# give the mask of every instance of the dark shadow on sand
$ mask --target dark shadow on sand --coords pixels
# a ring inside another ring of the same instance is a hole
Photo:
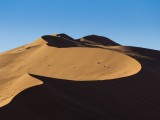
[[[0,115],[2,119],[8,120],[12,119],[21,120],[48,120],[52,119],[57,120],[156,120],[160,119],[160,103],[159,105],[160,97],[160,90],[159,83],[160,85],[160,80],[154,76],[147,76],[144,80],[144,74],[150,73],[152,71],[147,71],[145,67],[141,72],[136,75],[130,77],[109,81],[86,81],[82,82],[72,81],[60,79],[37,75],[30,74],[31,76],[40,80],[44,82],[44,84],[39,86],[33,87],[20,93],[10,104],[0,109]]]
[[[42,39],[46,41],[48,46],[51,46],[61,48],[73,47],[77,47],[77,44],[74,42],[70,40],[60,37],[53,36],[49,35],[44,35],[46,36],[42,36]]]
[[[94,35],[91,35],[83,37],[85,39],[89,41],[93,42],[106,46],[117,46],[121,45],[117,43],[108,38],[100,36]]]

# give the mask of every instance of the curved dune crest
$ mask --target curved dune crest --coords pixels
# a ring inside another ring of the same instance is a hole
[[[57,78],[71,80],[81,81],[100,80],[112,80],[112,79],[124,77],[129,76],[135,74],[140,71],[141,67],[140,63],[134,59],[126,55],[117,52],[95,48],[79,48],[77,47],[68,49],[68,48],[59,49],[46,46],[44,46],[41,50],[36,52],[32,57],[33,61],[31,62],[33,66],[30,70],[31,73]],[[35,68],[40,68],[36,71]],[[46,52],[49,51],[51,52]],[[36,59],[38,60],[33,60]]]
[[[28,88],[42,84],[42,82],[34,78],[27,74],[24,74],[24,75],[17,77],[7,78],[3,80],[0,81],[1,85],[0,86],[0,107],[1,107],[8,104],[9,103],[10,103],[13,98],[18,94],[24,90]]]

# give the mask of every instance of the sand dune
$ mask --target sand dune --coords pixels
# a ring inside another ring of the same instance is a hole
[[[42,83],[37,80],[32,79],[33,84],[30,84],[29,77],[25,77],[29,73],[47,76],[50,77],[71,80],[84,81],[89,80],[87,81],[96,80],[110,80],[123,77],[129,76],[135,74],[140,71],[141,67],[139,62],[128,56],[114,51],[101,49],[97,48],[91,48],[79,47],[80,45],[75,41],[74,43],[73,39],[63,34],[57,35],[59,36],[53,35],[43,36],[39,39],[27,45],[9,51],[1,54],[0,65],[1,66],[0,73],[2,84],[3,86],[4,82],[9,83],[5,86],[5,90],[2,89],[0,92],[1,98],[0,106],[6,105],[8,103],[20,92],[24,89],[40,84]],[[17,85],[16,81],[23,80],[19,84],[25,82],[25,86]],[[121,61],[119,64],[119,60]]]
[[[108,119],[113,120],[125,119],[127,120],[158,119],[160,118],[158,112],[160,112],[160,108],[158,100],[159,88],[158,84],[160,77],[159,73],[160,71],[160,53],[159,51],[140,48],[123,46],[107,38],[94,35],[87,36],[76,40],[65,34],[54,34],[50,35],[46,35],[29,44],[10,50],[0,54],[0,117],[10,120],[10,116],[4,117],[8,114],[13,114],[12,119],[38,119],[42,120],[46,119],[67,120],[80,120],[84,119],[89,120],[104,120]]]

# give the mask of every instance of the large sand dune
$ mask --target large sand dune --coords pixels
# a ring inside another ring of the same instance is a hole
[[[141,48],[123,46],[107,38],[94,35],[87,36],[76,40],[69,36],[64,34],[46,35],[29,44],[10,50],[0,54],[0,116],[8,120],[12,118],[15,119],[38,119],[42,120],[46,119],[65,120],[83,120],[107,120],[105,119],[114,120],[136,120],[134,119],[140,120],[148,118],[149,120],[154,119],[159,119],[160,105],[158,100],[160,100],[158,96],[160,90],[158,86],[160,78],[160,63],[158,62],[160,59],[160,52],[158,51]],[[14,115],[11,117],[6,115],[9,114]]]

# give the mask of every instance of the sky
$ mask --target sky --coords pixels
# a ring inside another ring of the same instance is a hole
[[[79,38],[88,35],[94,34],[107,37],[114,41],[126,46],[134,46],[153,49],[160,50],[160,0],[0,0],[0,52],[1,52],[23,45],[33,41],[42,36],[55,33],[65,33],[75,38]]]

